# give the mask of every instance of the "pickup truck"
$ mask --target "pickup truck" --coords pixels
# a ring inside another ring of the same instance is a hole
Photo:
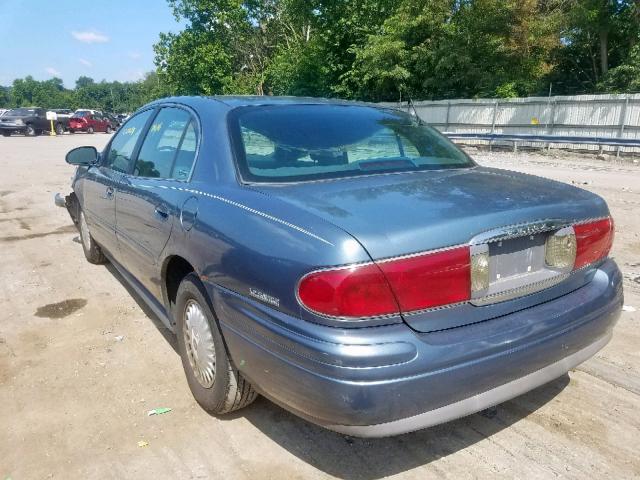
[[[14,133],[21,133],[27,136],[35,136],[51,130],[51,121],[46,119],[46,109],[37,107],[28,107],[24,108],[17,108],[5,113],[0,119],[0,132],[3,136],[7,137]],[[54,127],[56,134],[63,134],[68,125],[68,118],[60,118],[54,122]]]

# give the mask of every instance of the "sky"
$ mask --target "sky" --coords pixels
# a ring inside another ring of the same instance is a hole
[[[103,1],[39,0],[0,0],[0,85],[10,86],[14,79],[30,75],[39,81],[55,77],[61,78],[67,88],[73,88],[78,77],[82,75],[91,77],[97,81],[103,80],[134,81],[142,78],[144,73],[155,69],[153,62],[154,56],[152,46],[158,41],[160,32],[179,32],[183,27],[174,18],[166,0],[107,0]]]

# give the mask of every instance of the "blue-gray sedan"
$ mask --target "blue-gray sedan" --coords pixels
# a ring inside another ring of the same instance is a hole
[[[151,102],[130,117],[100,154],[94,147],[81,147],[68,153],[67,162],[77,167],[70,195],[56,200],[68,208],[79,229],[85,255],[92,264],[109,260],[176,335],[185,373],[195,399],[208,411],[222,415],[247,405],[260,393],[296,414],[324,427],[356,436],[385,436],[411,431],[457,418],[503,402],[560,376],[595,354],[610,338],[623,301],[621,274],[609,254],[615,229],[606,203],[598,196],[575,187],[528,175],[481,167],[443,136],[416,118],[395,110],[362,103],[296,98],[258,97],[177,97]]]

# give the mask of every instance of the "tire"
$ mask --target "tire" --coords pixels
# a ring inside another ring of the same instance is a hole
[[[55,125],[55,132],[57,135],[61,135],[64,133],[64,129],[63,125],[58,123],[58,124]]]
[[[90,126],[89,126],[86,131],[89,134],[93,134],[94,132],[94,128]]]
[[[112,132],[112,128],[109,124],[106,128],[106,129],[105,133],[107,134],[111,134]]]
[[[257,393],[250,384],[233,365],[229,357],[214,314],[207,299],[207,295],[196,274],[191,273],[183,279],[178,289],[173,315],[177,326],[177,343],[183,366],[190,389],[196,401],[208,412],[219,415],[229,413],[247,406],[256,399]]]
[[[2,136],[6,137],[10,137],[11,136],[11,132],[3,131],[2,134]]]
[[[107,260],[98,244],[94,240],[91,236],[84,213],[80,208],[78,220],[78,225],[80,233],[81,244],[82,244],[84,254],[88,262],[94,264],[104,264]]]
[[[69,129],[69,133],[72,134],[76,133],[75,132],[75,130],[73,129]]]
[[[25,136],[27,136],[32,137],[37,135],[37,132],[33,126],[34,125],[28,124],[25,128],[24,132]]]

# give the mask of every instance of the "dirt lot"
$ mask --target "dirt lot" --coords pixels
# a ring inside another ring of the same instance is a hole
[[[105,145],[109,136],[98,134],[40,138],[0,137],[0,333],[0,479],[79,478],[319,478],[376,479],[387,476],[413,478],[632,478],[640,476],[640,339],[640,312],[623,312],[611,343],[597,356],[563,378],[498,407],[496,416],[477,414],[445,425],[390,439],[360,440],[329,432],[297,418],[263,399],[231,417],[215,418],[200,410],[190,395],[171,336],[150,315],[110,266],[92,266],[84,260],[77,234],[66,212],[53,206],[53,193],[68,190],[72,168],[64,164],[64,152],[80,144]],[[615,256],[625,275],[626,304],[640,309],[640,168],[639,164],[604,162],[591,156],[470,152],[482,164],[523,171],[577,184],[606,197],[616,221]],[[173,407],[171,413],[149,417],[145,412],[154,407]]]

